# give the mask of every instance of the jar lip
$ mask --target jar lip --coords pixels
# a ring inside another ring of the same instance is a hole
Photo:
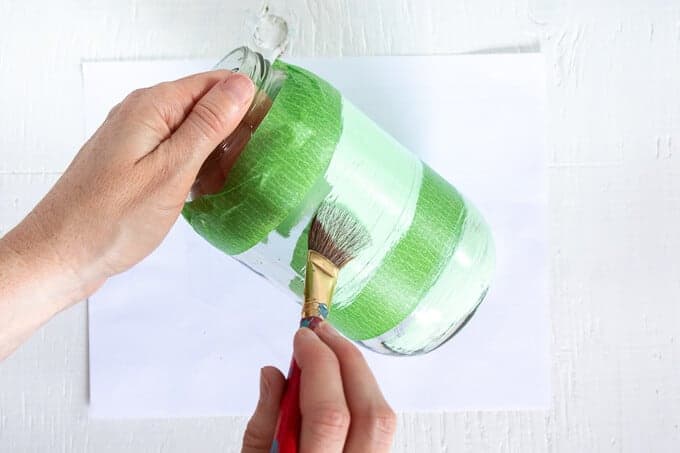
[[[218,62],[213,69],[225,69],[247,75],[253,82],[259,90],[264,91],[269,96],[274,99],[278,91],[285,76],[282,72],[274,69],[270,61],[265,58],[262,54],[246,46],[242,46],[231,51]]]
[[[262,67],[266,61],[262,56],[262,55],[252,50],[246,46],[242,46],[233,50],[223,57],[214,67],[216,69],[226,69],[235,72],[239,72],[249,76],[255,83],[259,77],[258,78],[258,73],[262,72]]]

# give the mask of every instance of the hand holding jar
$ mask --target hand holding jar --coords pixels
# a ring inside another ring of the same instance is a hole
[[[255,90],[251,81],[243,75],[217,70],[135,91],[112,109],[104,123],[82,148],[58,182],[28,216],[0,240],[0,360],[6,357],[43,324],[60,311],[89,296],[108,278],[132,267],[156,248],[177,219],[201,166],[216,147],[236,129],[252,102]],[[295,353],[303,371],[301,400],[303,411],[302,445],[306,451],[389,451],[396,424],[396,417],[383,397],[360,352],[329,325],[323,322],[318,331],[302,328],[295,338]],[[243,451],[248,452],[269,451],[283,386],[283,375],[271,366],[262,370],[260,402],[244,437]]]

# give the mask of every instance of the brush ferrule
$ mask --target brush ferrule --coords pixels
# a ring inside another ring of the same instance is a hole
[[[307,258],[304,293],[304,298],[302,310],[302,318],[313,316],[324,318],[330,308],[332,296],[336,285],[339,269],[336,265],[321,254],[310,249]]]

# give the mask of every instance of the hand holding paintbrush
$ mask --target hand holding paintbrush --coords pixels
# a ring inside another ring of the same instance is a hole
[[[294,358],[301,371],[299,385],[300,432],[296,443],[299,452],[306,453],[359,452],[386,453],[391,451],[392,440],[396,427],[396,416],[384,398],[376,381],[363,356],[356,346],[342,336],[328,322],[320,322],[314,329],[302,328],[296,333],[294,341]],[[283,394],[286,389],[286,380],[281,372],[273,367],[265,367],[262,371],[260,400],[246,430],[243,446],[243,453],[266,453],[271,451],[272,441]],[[291,451],[280,448],[279,453]]]
[[[281,403],[271,451],[285,453],[301,451],[389,451],[394,430],[394,415],[384,399],[363,357],[356,347],[337,333],[331,326],[322,321],[328,313],[339,271],[368,244],[368,236],[365,230],[348,211],[333,203],[324,203],[317,212],[310,229],[301,328],[295,339],[295,351]],[[248,427],[251,433],[266,416],[257,413],[272,412],[262,407],[262,401]]]
[[[308,252],[305,277],[304,296],[300,326],[314,329],[328,314],[340,269],[368,244],[369,236],[363,226],[356,221],[350,212],[336,204],[322,203],[311,223],[308,238]],[[294,357],[291,362],[286,388],[282,402],[271,452],[293,453],[298,451],[301,418],[299,398],[301,371]]]

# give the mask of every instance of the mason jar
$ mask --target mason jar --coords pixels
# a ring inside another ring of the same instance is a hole
[[[226,56],[216,67],[246,73],[257,86],[257,93],[249,111],[237,129],[218,146],[202,166],[183,211],[184,217],[202,237],[258,274],[302,300],[309,224],[322,200],[331,200],[346,207],[370,233],[371,243],[341,270],[328,320],[347,337],[377,352],[408,355],[431,351],[453,336],[469,319],[488,291],[494,267],[494,249],[491,231],[478,211],[450,184],[355,107],[331,85],[311,72],[279,60],[271,63],[260,54],[242,46]]]

